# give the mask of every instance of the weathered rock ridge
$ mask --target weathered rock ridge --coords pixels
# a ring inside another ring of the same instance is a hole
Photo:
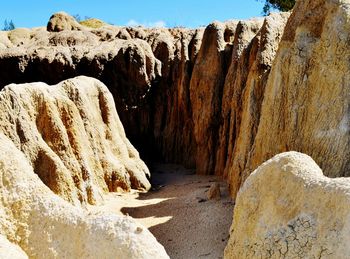
[[[225,258],[348,258],[350,254],[349,240],[350,226],[350,179],[346,178],[331,179],[324,176],[321,170],[311,157],[297,152],[286,152],[276,156],[264,163],[248,177],[238,194],[234,211],[234,217],[229,241],[225,251]]]
[[[2,32],[0,44],[0,66],[8,68],[0,71],[0,86],[15,82],[42,81],[53,84],[63,79],[83,74],[97,78],[105,83],[114,96],[121,119],[130,139],[140,150],[141,154],[150,154],[165,161],[178,162],[196,168],[199,174],[228,174],[233,156],[235,140],[239,134],[239,126],[241,122],[242,104],[250,108],[243,120],[244,127],[254,133],[266,81],[288,14],[274,14],[264,19],[255,19],[247,21],[214,22],[207,27],[194,30],[180,28],[168,29],[125,28],[106,25],[98,29],[91,29],[78,24],[67,15],[59,13],[51,17],[47,27],[30,30],[19,29],[9,32]]]
[[[350,105],[350,67],[349,63],[350,53],[350,19],[350,1],[311,0],[307,1],[298,1],[288,22],[273,65],[266,88],[261,114],[260,122],[254,145],[244,175],[247,175],[260,164],[277,153],[294,150],[310,155],[322,169],[325,175],[332,177],[350,176],[350,123],[349,119]]]
[[[52,191],[73,204],[87,203],[94,204],[101,201],[105,192],[121,190],[127,190],[131,188],[148,190],[150,186],[146,176],[149,176],[149,171],[136,150],[127,139],[115,107],[113,99],[106,86],[96,79],[81,76],[76,78],[67,80],[53,86],[49,86],[43,83],[32,83],[19,85],[11,84],[0,91],[0,132],[7,136],[25,156],[32,169]]]
[[[0,132],[0,234],[0,258],[113,258],[120,258],[124,259],[131,258],[139,259],[150,258],[169,258],[164,249],[147,229],[135,222],[133,218],[104,213],[92,213],[71,204],[54,194],[41,180],[30,163],[26,154],[15,146],[14,142]],[[43,88],[47,91],[47,86],[34,85],[38,88]],[[96,86],[96,89],[104,89]]]

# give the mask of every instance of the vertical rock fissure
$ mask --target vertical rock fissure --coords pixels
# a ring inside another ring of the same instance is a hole
[[[9,74],[1,72],[0,86],[10,82],[38,80],[53,83],[63,79],[80,74],[95,77],[105,83],[113,95],[116,106],[127,135],[140,152],[142,157],[150,163],[157,161],[180,163],[188,167],[195,168],[198,174],[216,174],[229,178],[232,185],[238,184],[250,152],[250,148],[255,138],[255,133],[260,116],[260,101],[264,93],[267,78],[288,14],[282,13],[263,18],[241,21],[214,22],[205,28],[193,29],[178,28],[166,29],[122,28],[110,26],[97,29],[71,28],[57,32],[45,31],[32,31],[32,41],[28,40],[28,47],[15,50],[21,65],[14,66],[14,56],[11,46],[0,54],[0,62],[6,67],[13,67]],[[107,118],[102,113],[102,118],[105,123]]]

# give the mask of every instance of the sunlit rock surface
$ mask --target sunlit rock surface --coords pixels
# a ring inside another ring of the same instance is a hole
[[[12,255],[12,258],[34,258],[143,258],[169,258],[163,248],[146,228],[136,223],[133,218],[104,213],[93,214],[74,206],[53,193],[40,179],[27,157],[8,137],[0,133],[0,234],[0,255],[4,254],[6,248],[6,256]]]
[[[113,102],[113,98],[104,84],[95,79],[86,77],[78,77],[61,82],[57,85],[49,86],[43,83],[31,83],[19,85],[12,84],[5,87],[0,93],[0,131],[7,136],[24,155],[34,171],[47,186],[55,193],[74,204],[87,203],[94,204],[100,202],[104,193],[110,191],[127,190],[131,188],[147,190],[151,187],[147,179],[149,171],[136,150],[127,139]]]
[[[234,215],[229,242],[225,250],[225,258],[346,258],[350,256],[349,238],[350,224],[349,220],[350,214],[350,179],[346,178],[331,179],[323,175],[322,171],[310,156],[296,152],[286,152],[276,156],[264,163],[248,177],[238,194],[234,211]]]

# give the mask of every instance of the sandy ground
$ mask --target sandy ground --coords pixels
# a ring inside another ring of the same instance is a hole
[[[165,248],[170,257],[175,259],[214,258],[212,259],[223,258],[224,249],[228,240],[230,226],[232,222],[233,204],[229,196],[226,184],[218,178],[214,176],[202,176],[194,174],[194,171],[184,169],[182,166],[166,164],[168,165],[158,165],[153,168],[152,179],[152,190],[147,193],[142,193],[135,191],[122,194],[112,193],[107,196],[105,204],[97,207],[92,207],[91,210],[107,211],[125,215],[128,214],[148,228]],[[207,192],[210,186],[215,182],[219,182],[222,196],[220,200],[207,200]]]

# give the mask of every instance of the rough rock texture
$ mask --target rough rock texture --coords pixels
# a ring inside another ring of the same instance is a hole
[[[350,71],[349,60],[350,56],[349,39],[350,18],[349,1],[309,0],[311,1],[298,1],[288,22],[273,65],[266,88],[262,108],[259,126],[254,145],[243,173],[242,181],[260,164],[276,154],[284,151],[295,150],[308,154],[320,165],[325,175],[332,177],[350,176],[350,142],[349,119],[350,89]]]
[[[24,252],[31,258],[143,258],[169,258],[164,249],[156,240],[149,231],[129,217],[123,217],[112,214],[93,214],[71,204],[57,196],[42,182],[29,162],[27,156],[15,146],[9,138],[0,133],[0,234],[0,255],[2,259],[3,246],[9,247],[6,256],[12,253],[14,258],[26,258]]]
[[[60,13],[56,13],[50,17],[50,19],[47,25],[47,31],[56,32],[58,32],[66,30],[81,30],[82,26],[71,16],[64,12],[58,12]]]
[[[137,143],[142,153],[146,154],[151,152],[142,152],[143,147],[152,147],[153,151],[152,153],[164,160],[164,161],[182,163],[190,167],[195,166],[195,159],[196,147],[195,140],[193,136],[193,126],[189,87],[189,84],[193,67],[200,44],[203,31],[202,29],[195,30],[179,29],[168,30],[164,29],[159,29],[149,32],[148,41],[156,58],[162,63],[161,75],[153,82],[148,95],[140,104],[124,114],[129,117],[122,120],[132,141]]]
[[[222,90],[225,78],[229,65],[230,57],[232,50],[230,42],[225,42],[225,31],[228,26],[229,31],[234,31],[238,23],[235,22],[224,24],[217,22],[211,24],[205,29],[200,50],[197,56],[195,65],[192,74],[190,84],[190,94],[192,109],[192,116],[194,128],[194,135],[197,147],[196,162],[197,173],[202,174],[207,174],[213,172],[215,164],[215,153],[217,137],[217,132],[219,121],[217,116],[221,110],[221,106]],[[227,38],[226,40],[230,40],[232,38]]]
[[[225,251],[225,258],[348,258],[350,254],[349,240],[350,226],[350,180],[346,178],[331,179],[323,175],[322,171],[314,161],[307,155],[296,152],[288,152],[277,155],[263,164],[248,177],[238,194],[234,211],[234,216],[230,239]]]
[[[238,25],[236,34],[237,46],[234,50],[230,69],[225,81],[223,101],[222,117],[223,121],[219,133],[219,139],[220,143],[216,155],[217,159],[215,172],[223,172],[224,177],[228,177],[232,193],[235,193],[240,185],[241,177],[241,173],[244,168],[254,141],[260,119],[261,108],[265,93],[265,88],[274,57],[277,51],[278,45],[283,33],[284,26],[289,16],[288,12],[287,13],[273,14],[265,18],[261,28],[256,35],[256,31],[260,28],[256,21],[250,21],[242,22]]]
[[[13,82],[41,81],[52,84],[77,75],[88,75],[99,79],[107,85],[115,100],[117,109],[129,138],[147,161],[157,160],[180,163],[197,169],[197,173],[222,175],[227,177],[234,197],[248,175],[264,161],[281,152],[295,150],[311,155],[328,176],[343,176],[349,173],[349,111],[348,59],[348,2],[322,0],[298,1],[290,18],[288,13],[273,14],[265,18],[242,21],[214,22],[205,28],[193,29],[176,28],[170,29],[161,28],[155,29],[110,26],[106,24],[97,29],[84,26],[77,27],[65,25],[74,22],[72,17],[60,13],[53,16],[48,25],[59,24],[63,29],[58,32],[48,32],[47,28],[23,29],[0,33],[0,67],[5,67],[0,72],[0,87]]]
[[[208,199],[213,199],[220,200],[221,196],[220,185],[219,183],[213,183],[208,190],[208,191],[207,195]]]
[[[235,142],[236,135],[231,135],[236,133],[236,114],[240,113],[233,108],[237,108],[237,102],[241,100],[241,96],[242,88],[245,88],[245,84],[246,76],[249,70],[249,62],[255,62],[255,58],[259,58],[257,56],[252,59],[249,58],[249,53],[251,48],[252,40],[261,26],[262,20],[249,20],[247,21],[242,21],[237,24],[236,30],[234,36],[234,40],[232,52],[232,56],[230,62],[230,67],[226,76],[222,94],[221,119],[218,132],[218,136],[216,136],[218,143],[216,154],[215,172],[222,174],[222,173],[232,157],[233,149]],[[278,44],[278,41],[270,43],[274,44]],[[254,44],[257,45],[258,41]]]
[[[112,93],[123,124],[130,140],[138,149],[145,159],[181,163],[189,167],[196,167],[199,174],[208,174],[229,175],[232,166],[233,155],[242,117],[244,127],[251,132],[250,137],[241,141],[251,142],[255,133],[267,76],[288,14],[275,14],[265,19],[254,19],[247,21],[214,22],[205,28],[193,29],[178,28],[168,29],[161,28],[151,29],[104,25],[97,29],[81,26],[71,26],[73,17],[59,13],[51,18],[47,28],[38,28],[11,38],[9,32],[2,32],[0,38],[0,65],[9,69],[0,70],[0,87],[13,82],[43,81],[52,85],[64,79],[83,74],[97,78],[104,82]],[[47,32],[54,31],[55,24],[63,27],[57,32]],[[249,111],[244,116],[242,106],[248,107]],[[248,151],[237,151],[243,155]]]
[[[74,204],[87,203],[94,204],[101,201],[103,193],[109,191],[113,192],[120,188],[127,190],[132,188],[149,190],[150,185],[146,177],[149,173],[148,169],[140,158],[138,153],[127,139],[113,102],[113,98],[106,87],[99,80],[82,76],[67,80],[53,86],[49,86],[43,83],[36,83],[17,85],[12,84],[5,87],[0,93],[0,131],[13,141],[17,148],[22,151],[34,171],[47,186],[55,193]]]

